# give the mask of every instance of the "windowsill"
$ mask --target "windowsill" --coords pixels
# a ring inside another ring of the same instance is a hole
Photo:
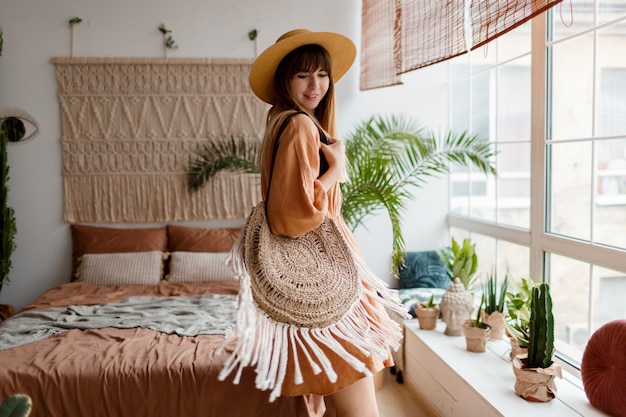
[[[443,389],[459,386],[463,388],[450,393],[453,402],[457,402],[453,409],[433,395],[423,399],[430,402],[434,409],[446,415],[453,415],[464,410],[468,412],[476,404],[484,404],[486,415],[502,415],[507,417],[537,415],[564,416],[607,416],[588,402],[580,379],[563,369],[563,379],[556,379],[557,393],[555,400],[544,403],[527,402],[514,393],[515,378],[509,357],[510,345],[507,340],[489,340],[486,353],[473,353],[466,350],[464,336],[454,337],[444,335],[445,323],[439,322],[436,330],[430,331],[421,330],[416,320],[406,320],[406,338],[417,336],[418,341],[413,340],[410,344],[412,350],[414,346],[419,352],[405,352],[406,362],[420,357],[420,364],[415,365],[415,375],[411,374],[412,365],[406,364],[408,381],[417,383],[416,390],[421,391],[420,385],[424,378],[442,379],[432,382],[435,386],[437,382]],[[450,381],[450,375],[459,380]],[[450,369],[438,368],[447,365]]]

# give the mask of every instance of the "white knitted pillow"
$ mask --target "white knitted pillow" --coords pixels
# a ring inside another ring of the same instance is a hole
[[[123,285],[157,285],[163,277],[164,261],[164,253],[160,251],[151,251],[147,252],[112,253],[108,254],[86,254],[82,256],[78,270],[77,276],[79,281],[93,284],[106,286]]]
[[[194,252],[176,251],[171,253],[169,274],[167,276],[167,280],[172,283],[196,283],[226,281],[235,279],[234,272],[230,266],[226,264],[226,260],[229,255],[229,252]]]

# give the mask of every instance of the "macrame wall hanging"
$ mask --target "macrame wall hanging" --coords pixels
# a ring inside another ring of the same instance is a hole
[[[156,222],[245,218],[260,199],[259,175],[245,174],[220,174],[200,191],[189,191],[186,182],[186,173],[198,147],[209,141],[243,137],[247,140],[261,140],[267,108],[250,90],[248,80],[251,59],[198,59],[75,58],[52,58],[56,69],[61,119],[65,205],[65,220],[71,222]]]

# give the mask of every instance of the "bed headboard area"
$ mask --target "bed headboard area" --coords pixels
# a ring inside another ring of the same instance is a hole
[[[186,175],[195,151],[208,141],[243,137],[247,140],[262,140],[267,105],[256,98],[250,90],[248,76],[252,59],[84,58],[68,57],[51,59],[56,68],[61,121],[61,137],[63,156],[64,202],[64,217],[67,222],[160,222],[244,218],[260,199],[259,176],[249,174],[220,174],[201,190],[192,192],[187,188]]]

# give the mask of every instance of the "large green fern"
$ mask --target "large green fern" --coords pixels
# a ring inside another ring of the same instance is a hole
[[[492,159],[496,155],[489,143],[466,133],[449,133],[440,139],[410,118],[400,115],[375,116],[361,122],[345,139],[348,168],[348,180],[340,184],[343,196],[342,215],[350,229],[354,230],[359,226],[366,226],[365,219],[374,214],[386,211],[391,222],[393,237],[392,269],[396,275],[403,261],[404,239],[400,220],[406,204],[411,199],[415,188],[423,186],[429,178],[448,173],[450,164],[455,163],[465,166],[474,165],[483,173],[496,174]],[[256,142],[236,141],[231,136],[230,140],[208,144],[199,150],[188,174],[188,187],[193,190],[199,189],[220,171],[257,173],[260,144]]]

